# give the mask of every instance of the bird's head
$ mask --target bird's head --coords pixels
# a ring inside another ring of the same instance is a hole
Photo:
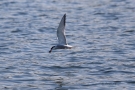
[[[55,47],[56,46],[52,46],[49,52],[50,54],[51,52]]]

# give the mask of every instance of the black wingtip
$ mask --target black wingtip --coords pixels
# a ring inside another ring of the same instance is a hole
[[[66,22],[66,12],[63,17],[64,17],[64,26]]]
[[[66,12],[64,15],[64,18],[66,18]]]

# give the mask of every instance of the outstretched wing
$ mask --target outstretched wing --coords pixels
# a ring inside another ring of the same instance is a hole
[[[66,15],[65,13],[61,20],[57,30],[57,35],[59,44],[62,45],[67,45],[66,41],[65,30],[66,16]]]

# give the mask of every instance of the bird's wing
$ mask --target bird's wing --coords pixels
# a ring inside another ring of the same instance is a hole
[[[65,13],[61,20],[57,30],[57,35],[59,44],[62,45],[67,45],[66,41],[65,30],[65,25],[66,19],[66,15]]]

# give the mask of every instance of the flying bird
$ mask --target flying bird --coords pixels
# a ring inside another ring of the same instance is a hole
[[[66,41],[65,31],[65,27],[66,23],[65,25],[66,21],[66,14],[63,15],[65,16],[63,16],[57,29],[57,30],[58,44],[56,46],[52,46],[49,52],[50,53],[53,51],[51,50],[60,49],[71,49],[73,46],[68,45]]]

